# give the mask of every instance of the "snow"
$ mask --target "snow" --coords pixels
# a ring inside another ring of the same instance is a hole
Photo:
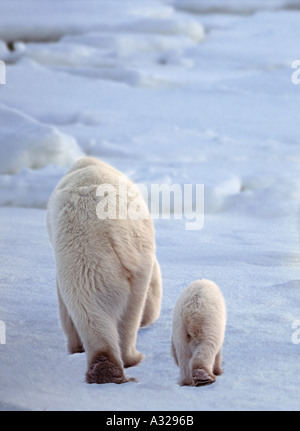
[[[300,346],[295,341],[299,318],[299,203],[300,199],[299,112],[299,87],[292,82],[293,66],[299,58],[299,2],[295,0],[238,1],[230,0],[149,0],[142,2],[135,0],[60,1],[53,7],[50,1],[21,0],[15,1],[2,0],[0,20],[0,59],[6,63],[6,84],[0,86],[0,330],[5,323],[6,344],[0,344],[0,410],[298,410],[299,380],[297,369]],[[186,230],[186,217],[155,220],[157,251],[163,278],[163,297],[161,317],[152,327],[138,331],[138,349],[147,356],[140,365],[126,370],[127,375],[139,380],[122,385],[89,385],[84,382],[86,363],[85,354],[68,355],[64,336],[59,323],[55,283],[55,265],[45,226],[46,205],[52,190],[74,160],[84,154],[99,157],[122,171],[136,182],[150,187],[154,184],[205,184],[204,227],[198,230]],[[226,300],[228,316],[224,347],[224,374],[211,386],[200,388],[179,387],[177,383],[179,372],[170,354],[171,319],[173,307],[181,291],[197,278],[209,278],[219,285]]]
[[[11,109],[0,105],[0,123],[1,133],[0,142],[2,159],[0,165],[0,174],[13,174],[17,173],[25,166],[32,169],[39,169],[51,163],[59,165],[66,165],[71,163],[83,154],[73,137],[65,135],[55,128],[41,123],[17,110]]]
[[[242,14],[250,14],[258,12],[256,11],[289,9],[294,10],[300,9],[298,0],[244,0],[241,2],[237,0],[213,0],[209,1],[189,0],[174,0],[173,3],[177,8],[194,13],[219,13]]]

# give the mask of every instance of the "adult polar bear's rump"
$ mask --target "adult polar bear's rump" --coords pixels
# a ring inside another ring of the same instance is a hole
[[[216,376],[222,374],[222,346],[224,338],[226,321],[226,310],[224,298],[220,290],[216,284],[210,281],[204,279],[195,281],[186,287],[176,302],[173,313],[172,342],[172,354],[180,370],[180,375],[179,384],[197,386],[210,384],[216,381]]]
[[[129,206],[137,195],[144,214],[148,210],[137,189],[129,179],[112,167],[94,158],[85,157],[77,160],[55,189],[49,201],[47,213],[47,224],[50,240],[54,249],[56,265],[57,290],[61,323],[68,340],[68,348],[70,353],[86,351],[88,367],[86,377],[87,383],[122,383],[128,381],[124,373],[124,368],[136,365],[143,359],[143,355],[135,349],[137,333],[140,326],[146,326],[154,322],[160,314],[161,294],[161,278],[159,266],[155,256],[154,228],[151,218],[130,219],[108,218],[99,219],[97,215],[97,205],[103,201],[106,195],[101,197],[97,196],[97,188],[104,184],[114,187],[117,213],[119,209],[118,199],[120,178],[128,186],[127,201]]]

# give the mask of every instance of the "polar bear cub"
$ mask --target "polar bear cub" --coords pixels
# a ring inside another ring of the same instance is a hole
[[[207,385],[215,382],[218,375],[222,374],[222,346],[224,338],[226,321],[226,310],[225,301],[221,292],[217,285],[211,281],[203,279],[201,280],[196,280],[186,287],[176,302],[173,313],[172,332],[172,347],[171,352],[177,365],[179,366],[180,372],[179,384],[196,386]]]
[[[136,365],[143,359],[143,355],[135,349],[137,333],[140,326],[147,326],[156,320],[160,313],[162,287],[160,270],[155,254],[154,228],[150,217],[130,218],[112,217],[108,210],[105,216],[105,209],[109,205],[108,192],[112,190],[111,197],[115,199],[114,208],[117,214],[121,211],[119,199],[121,183],[124,200],[124,180],[125,182],[125,202],[127,207],[138,198],[138,206],[146,214],[148,208],[131,181],[116,169],[94,158],[84,157],[76,161],[66,175],[57,186],[50,198],[47,211],[47,224],[50,240],[53,245],[56,263],[56,273],[60,320],[68,341],[68,348],[70,353],[86,351],[87,357],[87,366],[86,381],[90,383],[122,383],[129,380],[124,373],[124,368]],[[99,187],[105,185],[107,193],[98,193]],[[102,207],[104,217],[99,217],[99,203]]]

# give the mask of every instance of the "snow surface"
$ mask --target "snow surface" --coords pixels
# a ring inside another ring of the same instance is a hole
[[[6,325],[6,344],[0,344],[0,410],[299,410],[299,344],[295,344],[295,321],[300,320],[299,299],[300,286],[299,237],[300,166],[299,139],[299,86],[292,84],[292,63],[300,57],[300,2],[285,0],[248,1],[218,0],[128,0],[58,1],[55,5],[49,0],[2,0],[0,19],[0,59],[6,62],[6,85],[0,85],[0,319]],[[85,354],[68,355],[64,336],[58,320],[54,261],[45,226],[45,209],[50,193],[73,161],[82,154],[100,157],[141,184],[205,184],[205,217],[203,230],[191,231],[185,229],[186,220],[155,220],[157,249],[163,280],[162,314],[154,326],[138,331],[138,349],[147,356],[140,365],[125,371],[140,381],[120,385],[89,385],[84,382],[86,363]],[[196,278],[212,278],[220,287],[227,302],[228,318],[224,347],[224,373],[213,386],[199,388],[180,387],[177,383],[179,372],[170,354],[171,319],[173,307],[183,288]]]

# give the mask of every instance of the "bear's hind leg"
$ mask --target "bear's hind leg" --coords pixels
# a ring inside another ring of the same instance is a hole
[[[119,339],[115,319],[110,316],[102,309],[101,311],[97,310],[101,316],[101,321],[94,322],[90,320],[93,312],[86,321],[82,322],[84,326],[82,329],[84,333],[84,344],[86,349],[88,362],[88,369],[86,373],[86,379],[87,383],[96,383],[100,384],[107,383],[116,383],[118,384],[130,381],[125,375],[119,347]]]
[[[68,349],[69,353],[71,354],[84,352],[83,344],[76,329],[72,319],[69,314],[66,306],[63,301],[59,290],[59,286],[57,281],[57,291],[59,307],[59,312],[61,324],[64,331],[67,337]]]
[[[122,307],[119,303],[103,304],[99,301],[98,292],[90,286],[95,282],[82,280],[81,285],[82,289],[80,294],[77,293],[79,289],[73,289],[73,295],[67,294],[71,290],[69,285],[62,284],[64,295],[70,302],[66,304],[70,313],[72,320],[78,331],[79,336],[82,341],[87,357],[87,366],[86,379],[87,383],[123,383],[129,381],[124,374],[123,363],[121,357],[117,327],[118,318],[121,314]]]
[[[144,359],[144,355],[136,350],[136,343],[138,330],[140,326],[140,322],[142,314],[142,305],[145,300],[145,295],[141,295],[141,297],[136,296],[132,299],[129,300],[127,309],[124,314],[124,315],[119,323],[119,328],[120,342],[122,354],[123,363],[125,368],[137,365]]]
[[[162,284],[160,268],[158,263],[156,258],[153,266],[152,275],[148,290],[144,309],[141,322],[141,327],[149,326],[157,320],[160,314],[161,305],[162,289]]]
[[[147,294],[147,288],[151,275],[152,264],[148,269],[145,266],[143,273],[136,276],[132,275],[130,281],[130,296],[124,313],[119,322],[119,333],[122,356],[124,367],[128,367],[135,366],[143,360],[144,355],[136,350],[136,343],[138,330],[139,330]]]

